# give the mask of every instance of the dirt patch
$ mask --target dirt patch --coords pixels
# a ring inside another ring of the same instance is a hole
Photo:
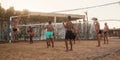
[[[73,51],[71,51],[65,52],[65,46],[64,41],[55,41],[55,48],[47,48],[46,46],[46,42],[44,41],[37,41],[32,44],[29,44],[29,42],[24,42],[12,43],[0,44],[0,60],[92,60],[97,57],[98,57],[103,55],[106,57],[101,58],[97,59],[98,60],[116,60],[112,58],[116,58],[116,59],[120,60],[119,58],[120,54],[119,53],[115,54],[115,52],[114,54],[110,54],[109,56],[109,53],[110,53],[117,51],[120,47],[120,40],[116,39],[112,39],[109,44],[103,44],[103,40],[101,44],[103,45],[100,47],[96,47],[97,45],[97,41],[94,40],[90,41],[89,40],[85,41],[84,40],[80,41],[76,41],[76,44],[73,45]],[[105,55],[107,56],[104,55],[106,54],[108,54],[108,55]]]

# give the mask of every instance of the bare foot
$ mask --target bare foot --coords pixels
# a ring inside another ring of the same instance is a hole
[[[100,45],[99,45],[95,47],[100,47]]]
[[[73,51],[73,49],[70,49],[70,51]]]

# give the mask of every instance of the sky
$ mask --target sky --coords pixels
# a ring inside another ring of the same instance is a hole
[[[120,1],[120,0],[0,0],[1,6],[6,9],[7,9],[12,6],[16,9],[14,10],[20,10],[22,11],[24,9],[28,9],[29,11],[38,12],[51,12],[65,10],[80,8],[93,6],[100,5],[104,4],[109,3]],[[100,7],[88,9],[83,10],[79,10],[67,12],[60,12],[58,13],[73,14],[77,14],[81,15],[86,13],[83,13],[87,11],[88,13],[88,18],[90,21],[92,17],[96,17],[100,20],[103,20],[116,19],[120,20],[120,3],[116,4],[115,4],[107,6]],[[114,26],[115,26],[119,28],[119,25],[120,27],[118,20],[117,22],[116,22],[111,23],[110,21],[109,26],[110,24],[112,29]]]

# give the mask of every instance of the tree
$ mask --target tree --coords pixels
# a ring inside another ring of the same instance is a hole
[[[30,12],[26,9],[25,8],[22,12],[22,15],[28,15],[29,13]]]
[[[16,14],[13,15],[17,16],[22,14],[21,11],[17,11],[13,12]]]
[[[9,20],[10,16],[14,16],[15,11],[14,8],[15,7],[10,7],[10,8],[6,10],[5,15],[6,19]]]
[[[5,14],[5,10],[6,9],[2,8],[2,6],[0,6],[0,20],[3,20],[3,18]]]

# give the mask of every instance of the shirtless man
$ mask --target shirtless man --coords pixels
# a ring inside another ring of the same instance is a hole
[[[108,23],[103,24],[105,25],[104,28],[104,43],[105,45],[107,41],[107,45],[109,41],[108,40],[108,34],[107,36],[109,29],[109,28],[107,24]]]
[[[15,43],[18,39],[18,26],[20,19],[20,17],[16,19],[13,24],[13,37]]]
[[[30,25],[29,27],[29,31],[30,43],[31,45],[33,42],[34,32],[32,27]]]
[[[69,41],[70,45],[70,51],[72,51],[73,50],[72,45],[73,32],[72,29],[73,31],[73,23],[71,21],[71,16],[68,16],[68,19],[65,25],[63,21],[63,26],[65,27],[66,31],[65,39],[66,51],[68,51],[68,42],[66,41]]]
[[[100,40],[101,38],[100,37],[102,33],[102,31],[100,29],[100,25],[97,18],[92,18],[92,20],[94,20],[95,27],[97,40],[98,40],[98,47],[100,47]]]
[[[78,27],[74,26],[73,35],[74,45],[75,43],[76,38],[77,40],[78,32]]]
[[[49,45],[50,47],[52,42],[52,47],[54,47],[54,40],[53,36],[54,28],[52,25],[52,22],[50,21],[48,21],[48,25],[44,28],[47,29],[46,36],[47,42],[46,40],[47,46],[48,49],[49,47]]]

